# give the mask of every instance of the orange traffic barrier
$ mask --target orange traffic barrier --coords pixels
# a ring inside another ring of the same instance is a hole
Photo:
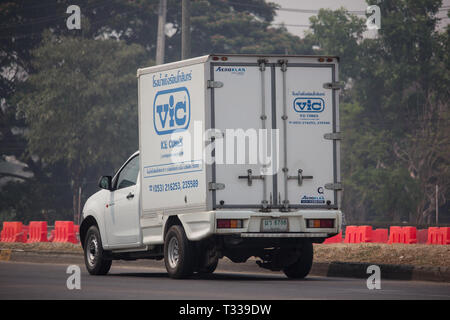
[[[442,227],[444,228],[440,228],[442,235],[443,242],[442,244],[446,245],[450,245],[450,227]]]
[[[78,225],[74,225],[74,230],[75,236],[77,240],[77,242],[79,242],[80,236],[79,237],[79,232],[80,226]]]
[[[23,233],[22,237],[21,242],[26,243],[28,238],[29,230],[29,226],[25,225],[22,225],[22,233]]]
[[[397,226],[392,226],[391,228],[390,226],[389,239],[388,243],[390,244],[395,243],[403,243],[403,235],[402,228]]]
[[[31,221],[29,225],[29,237],[27,242],[29,243],[38,242],[48,242],[47,235],[47,222],[45,221]]]
[[[55,225],[53,242],[60,242],[77,243],[78,241],[75,234],[74,229],[74,225],[72,221],[55,221]]]
[[[52,230],[50,235],[48,239],[48,242],[53,242],[55,235],[55,230]]]
[[[372,231],[372,242],[377,243],[387,243],[388,241],[388,229],[376,229]]]
[[[440,228],[436,227],[431,227],[429,228],[428,229],[428,237],[427,244],[439,244],[446,245],[450,244],[450,227],[444,227]]]
[[[442,233],[440,232],[440,228],[436,227],[429,227],[428,230],[428,237],[427,244],[439,244],[443,241],[441,241],[441,237]]]
[[[356,243],[358,227],[356,226],[347,226],[345,232],[344,244],[345,243]]]
[[[363,243],[372,242],[372,227],[370,226],[348,226],[346,229],[346,233],[344,241],[346,243]]]
[[[358,232],[359,238],[359,242],[364,243],[368,243],[372,242],[372,231],[373,231],[371,226],[361,226],[358,228],[359,234]]]
[[[26,230],[23,229],[23,225],[22,222],[3,222],[3,230],[1,231],[0,240],[2,242],[26,242]]]
[[[342,230],[340,233],[332,237],[326,239],[323,243],[324,244],[341,243],[343,241],[342,236]]]
[[[77,236],[79,233],[79,227],[81,226],[77,225],[74,225],[74,232]]]
[[[417,231],[416,227],[404,227],[402,228],[403,234],[403,243],[408,244],[416,244],[417,242]]]
[[[390,244],[395,243],[409,244],[413,244],[417,243],[417,231],[416,227],[402,227],[394,226],[390,228],[390,233],[389,242]]]
[[[422,244],[426,244],[428,239],[428,229],[420,229],[418,230],[417,231],[417,243]]]

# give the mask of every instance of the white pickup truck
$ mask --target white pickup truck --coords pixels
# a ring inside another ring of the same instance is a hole
[[[282,270],[290,278],[303,278],[309,273],[313,258],[313,243],[319,243],[340,232],[342,221],[340,206],[341,181],[340,172],[340,155],[338,58],[318,56],[208,55],[200,57],[138,70],[139,150],[126,161],[114,176],[102,176],[99,182],[100,190],[89,198],[84,206],[80,234],[87,268],[90,274],[101,275],[108,273],[113,259],[164,259],[168,275],[173,278],[187,277],[195,272],[213,273],[220,258],[227,257],[234,262],[244,262],[254,256],[259,266],[272,270]]]

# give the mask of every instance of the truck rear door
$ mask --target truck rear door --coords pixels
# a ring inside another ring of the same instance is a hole
[[[280,198],[278,202],[282,207],[299,208],[311,208],[334,207],[338,206],[337,192],[340,188],[339,165],[338,161],[339,137],[337,101],[336,80],[335,64],[291,63],[287,61],[281,61],[280,65],[275,68],[276,72],[275,81],[277,96],[276,102],[277,126],[280,130],[280,163],[281,171],[277,177],[277,181]]]
[[[212,106],[213,112],[212,127],[221,131],[223,136],[215,135],[216,143],[216,163],[213,167],[213,180],[225,185],[224,189],[214,191],[213,200],[216,206],[232,208],[232,207],[249,208],[268,206],[270,200],[273,181],[272,176],[262,174],[264,169],[258,154],[259,150],[255,150],[261,137],[271,128],[272,119],[271,106],[271,72],[269,67],[255,61],[254,63],[214,63],[211,67],[211,77],[216,83],[220,83],[221,87],[212,92]],[[220,154],[221,150],[225,151]]]
[[[255,57],[252,63],[222,62],[211,63],[210,77],[213,82],[211,87],[212,127],[224,132],[228,129],[242,129],[246,131],[266,129],[267,133],[265,148],[264,152],[271,157],[271,168],[261,164],[262,158],[258,158],[258,164],[251,164],[247,153],[246,163],[222,164],[217,162],[213,167],[213,182],[224,184],[225,188],[213,189],[213,200],[214,208],[255,208],[288,210],[298,208],[338,208],[338,192],[340,188],[339,155],[338,95],[335,87],[337,79],[336,60],[331,63],[319,63],[317,59],[307,61],[296,57],[283,59],[277,58],[264,59]],[[214,139],[223,139],[222,145],[226,145],[232,137],[224,133],[221,137],[216,135]],[[258,153],[262,145],[258,141]],[[261,174],[268,169],[269,174]],[[274,170],[270,175],[270,168]]]

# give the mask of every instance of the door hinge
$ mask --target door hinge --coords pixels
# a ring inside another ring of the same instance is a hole
[[[344,88],[344,84],[340,82],[328,82],[323,84],[323,88],[328,89],[339,90]]]
[[[332,140],[342,140],[342,136],[341,132],[334,132],[332,133],[325,133],[323,137],[325,138],[323,139]]]
[[[266,65],[268,63],[268,59],[258,59],[257,62],[260,68],[260,71],[265,71]]]
[[[207,88],[219,88],[223,87],[223,82],[210,80],[207,80]]]
[[[342,184],[340,183],[328,183],[324,185],[325,189],[332,190],[342,190]]]
[[[221,183],[219,183],[209,182],[209,190],[221,190],[225,189],[225,184]]]
[[[279,61],[278,59],[278,64],[280,65],[281,69],[282,72],[286,72],[287,70],[287,66],[288,60],[284,59],[280,59]]]

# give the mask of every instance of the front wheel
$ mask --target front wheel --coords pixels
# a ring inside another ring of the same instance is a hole
[[[166,269],[170,278],[184,278],[191,275],[194,270],[194,248],[186,236],[184,229],[178,225],[173,225],[168,231],[165,238],[164,249],[164,257]]]
[[[103,249],[100,234],[98,229],[94,224],[87,231],[84,243],[84,252],[85,264],[88,271],[91,275],[106,275],[109,271],[113,260],[106,259]]]
[[[309,241],[305,241],[302,246],[300,255],[296,262],[284,268],[283,271],[287,277],[295,279],[302,279],[306,277],[309,273],[312,267],[313,259],[313,244]]]

